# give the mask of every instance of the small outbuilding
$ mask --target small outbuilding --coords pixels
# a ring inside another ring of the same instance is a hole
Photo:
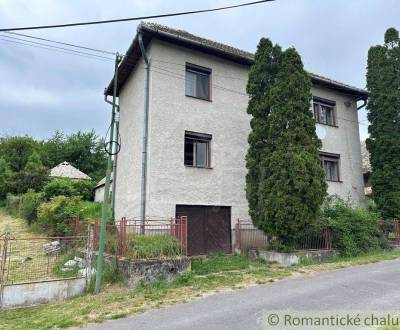
[[[94,201],[97,202],[103,202],[104,198],[104,194],[105,184],[106,177],[104,177],[98,182],[94,189],[95,191]],[[110,183],[112,183],[113,180],[113,176],[111,173]],[[110,195],[112,192],[112,184],[110,186]]]
[[[51,169],[49,173],[49,177],[56,178],[67,178],[75,180],[92,180],[89,176],[73,166],[69,163],[67,162],[63,162]]]

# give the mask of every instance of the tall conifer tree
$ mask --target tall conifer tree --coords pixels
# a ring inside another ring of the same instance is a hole
[[[316,221],[320,207],[326,194],[326,185],[324,173],[321,167],[318,153],[321,143],[315,133],[315,122],[310,109],[311,105],[311,82],[308,74],[304,69],[301,59],[295,49],[290,48],[283,52],[276,46],[272,48],[278,53],[273,57],[278,59],[273,67],[273,76],[266,70],[259,70],[259,62],[270,61],[261,54],[259,45],[254,65],[249,75],[249,87],[255,88],[256,92],[248,87],[250,98],[248,113],[253,115],[252,124],[252,130],[249,140],[250,146],[247,158],[248,173],[247,180],[247,194],[249,202],[250,214],[255,225],[271,236],[275,237],[278,243],[289,247],[293,244],[297,233]],[[257,80],[263,82],[268,79],[269,84],[251,85],[253,81]],[[257,157],[252,156],[256,150]],[[252,175],[257,172],[257,176]]]
[[[367,140],[367,147],[370,153],[370,159],[372,167],[372,179],[373,197],[383,217],[388,219],[395,218],[400,218],[400,42],[398,30],[391,28],[386,31],[383,46],[379,45],[370,48],[368,55],[367,80],[367,88],[369,92],[369,99],[367,107],[370,124],[369,129],[370,136]]]

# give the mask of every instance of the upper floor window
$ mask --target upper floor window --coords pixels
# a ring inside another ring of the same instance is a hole
[[[184,160],[184,164],[188,166],[210,168],[210,142],[213,136],[209,134],[198,133],[186,131],[185,132]]]
[[[327,181],[334,181],[339,182],[340,180],[340,172],[339,168],[340,164],[340,155],[336,154],[324,153],[320,153],[321,166],[322,166],[325,172],[325,177]]]
[[[320,98],[314,97],[313,100],[313,105],[314,115],[316,122],[322,124],[326,125],[335,126],[337,125],[336,114],[336,103],[333,101],[325,100]]]
[[[186,95],[197,98],[206,100],[210,100],[210,92],[211,90],[210,85],[210,81],[211,69],[210,69],[187,63],[186,66],[186,77],[185,82]]]

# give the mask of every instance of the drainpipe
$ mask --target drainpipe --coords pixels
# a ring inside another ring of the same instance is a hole
[[[363,101],[363,104],[357,107],[357,110],[360,110],[361,109],[367,105],[367,99],[359,99]]]
[[[117,170],[118,154],[117,150],[113,150],[114,156],[113,162],[112,177],[112,190],[111,194],[112,198],[111,205],[111,219],[115,221],[115,200],[116,184]],[[116,110],[115,117],[115,141],[119,142],[118,141],[119,133],[119,124],[120,112],[120,108],[118,104],[115,105]],[[107,99],[107,95],[105,95],[105,102],[113,106],[113,102],[112,102]],[[121,147],[115,144],[115,148],[119,148]]]
[[[144,228],[146,212],[146,196],[147,174],[147,160],[148,138],[149,97],[149,91],[150,69],[150,63],[143,43],[142,36],[141,26],[139,26],[137,32],[138,36],[138,40],[141,51],[145,64],[145,70],[144,93],[144,123],[143,127],[142,148],[142,162],[141,185],[141,206],[140,210],[141,222],[141,233],[144,234]]]

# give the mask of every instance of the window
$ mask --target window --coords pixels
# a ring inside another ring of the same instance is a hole
[[[191,64],[186,64],[186,95],[197,98],[206,100],[210,100],[210,79],[211,69],[205,68]]]
[[[325,100],[320,98],[314,97],[313,100],[313,105],[314,115],[316,122],[321,124],[333,126],[336,126],[336,103],[333,101]]]
[[[340,160],[340,155],[327,153],[320,153],[321,166],[322,166],[325,172],[325,176],[327,181],[334,181],[339,182],[340,180],[339,170]]]
[[[210,142],[213,136],[206,134],[185,131],[185,135],[184,158],[184,164],[187,166],[199,167],[210,168]]]

